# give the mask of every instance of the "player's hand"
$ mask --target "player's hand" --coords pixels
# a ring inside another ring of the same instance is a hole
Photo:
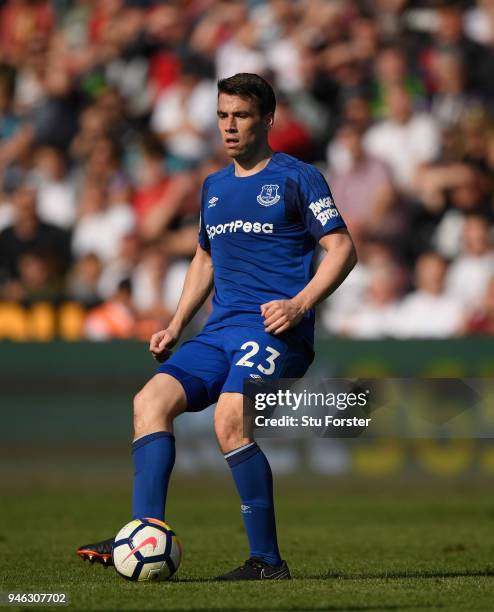
[[[302,309],[291,299],[274,300],[261,305],[261,313],[264,318],[265,332],[277,335],[297,325],[303,317],[304,313]]]
[[[170,357],[172,348],[178,342],[179,334],[171,328],[168,328],[163,330],[159,331],[152,335],[150,342],[149,349],[155,360],[161,363]]]

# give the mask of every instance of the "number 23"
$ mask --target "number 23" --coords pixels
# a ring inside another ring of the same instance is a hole
[[[252,367],[256,364],[249,359],[259,352],[260,348],[258,343],[254,341],[246,341],[240,348],[243,350],[249,349],[246,354],[241,357],[235,364],[241,366]],[[275,361],[281,353],[269,346],[266,346],[266,351],[269,351],[269,356],[265,358],[269,367],[265,367],[261,364],[257,365],[257,369],[266,375],[271,375],[275,369]]]

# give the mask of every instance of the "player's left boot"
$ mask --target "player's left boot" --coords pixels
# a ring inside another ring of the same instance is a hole
[[[282,561],[281,566],[273,566],[268,564],[261,559],[255,558],[250,558],[241,566],[223,575],[217,577],[216,580],[226,581],[249,580],[262,580],[266,579],[279,580],[288,580],[292,578],[286,561]]]
[[[112,554],[112,547],[114,542],[114,538],[110,538],[93,544],[84,545],[78,548],[76,552],[79,557],[84,560],[88,559],[92,563],[97,562],[106,567],[113,565]]]

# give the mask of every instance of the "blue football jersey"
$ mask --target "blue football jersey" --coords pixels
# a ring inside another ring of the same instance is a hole
[[[259,306],[271,300],[292,298],[303,289],[313,276],[313,255],[319,239],[326,234],[345,225],[336,207],[327,183],[321,173],[314,167],[283,153],[274,153],[268,164],[262,171],[247,177],[236,177],[233,163],[222,170],[208,176],[203,185],[199,239],[200,246],[211,253],[214,270],[214,285],[213,310],[206,324],[207,329],[218,329],[230,325],[265,327]],[[312,347],[314,332],[314,310],[307,312],[299,325],[280,336],[302,341]]]

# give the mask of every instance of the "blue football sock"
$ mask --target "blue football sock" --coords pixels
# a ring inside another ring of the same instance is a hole
[[[132,445],[132,452],[135,470],[134,475],[133,498],[133,518],[142,518],[146,517],[164,520],[166,496],[169,480],[175,460],[175,439],[172,433],[160,431],[138,438]]]
[[[250,557],[257,557],[271,565],[277,565],[282,564],[277,542],[273,495],[273,487],[272,474],[267,458],[255,442],[226,454],[225,457],[230,467],[241,501],[242,516],[250,547]]]

